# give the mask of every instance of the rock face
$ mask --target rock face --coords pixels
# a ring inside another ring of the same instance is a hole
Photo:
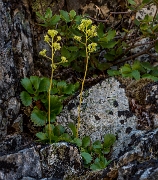
[[[134,180],[138,179],[143,180],[158,180],[158,174],[157,161],[158,153],[158,116],[157,114],[158,100],[157,96],[158,92],[158,83],[150,83],[141,89],[143,96],[142,104],[133,103],[131,108],[130,104],[125,92],[118,80],[111,78],[107,79],[84,91],[83,96],[83,101],[81,111],[81,121],[80,136],[90,135],[93,141],[97,139],[103,140],[104,133],[114,133],[118,139],[114,145],[111,158],[112,162],[105,170],[94,172],[86,171],[83,167],[82,159],[78,150],[74,145],[63,142],[51,145],[40,145],[35,143],[31,143],[25,139],[24,135],[20,135],[23,131],[23,115],[20,110],[21,106],[19,96],[21,90],[20,79],[33,74],[34,66],[33,59],[36,53],[44,47],[43,43],[41,30],[33,29],[31,18],[31,11],[27,0],[16,1],[0,0],[0,180],[87,180]],[[56,11],[64,7],[69,6],[68,10],[74,9],[81,13],[85,12],[94,17],[105,19],[109,14],[109,8],[118,5],[123,12],[125,1],[107,1],[95,0],[91,1],[87,0],[78,1],[66,0],[68,1],[61,0]],[[76,122],[77,117],[78,97],[75,97],[64,109],[57,121],[66,126],[68,122]],[[141,122],[141,128],[138,126]],[[53,2],[49,0],[48,3]],[[141,114],[139,117],[137,113]],[[133,107],[134,111],[131,111]]]
[[[22,77],[27,76],[32,73],[33,67],[33,49],[31,33],[30,22],[28,21],[29,15],[27,11],[27,1],[22,1],[21,3],[13,1],[11,5],[8,1],[4,1],[0,0],[0,59],[0,140],[2,140],[6,135],[17,131],[20,133],[22,130],[22,123],[23,119],[20,113],[20,99],[19,101],[20,80]],[[16,128],[15,126],[16,123]]]
[[[128,99],[125,94],[125,90],[119,86],[122,86],[116,79],[112,78],[105,80],[86,90],[83,94],[83,101],[81,109],[81,119],[80,136],[90,135],[93,141],[97,139],[101,140],[105,134],[110,133],[114,133],[117,137],[117,141],[115,145],[113,156],[117,156],[122,149],[128,145],[130,138],[131,134],[136,130],[137,122],[135,115],[129,110],[129,106]],[[78,109],[79,96],[74,100],[69,102],[60,115],[57,119],[59,123],[65,125],[71,122],[75,123],[78,116],[77,107]]]
[[[3,180],[15,180],[19,179],[24,180],[51,179],[56,180],[63,179],[64,175],[67,174],[71,175],[72,174],[77,174],[82,172],[82,160],[77,148],[72,145],[70,145],[66,143],[58,143],[56,144],[51,145],[44,147],[38,146],[38,145],[30,147],[27,148],[17,152],[18,153],[13,153],[1,156],[0,159],[0,179]]]

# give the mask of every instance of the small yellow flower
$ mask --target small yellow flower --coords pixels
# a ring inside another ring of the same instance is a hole
[[[50,39],[48,35],[45,35],[44,38],[45,43],[46,42],[50,42]]]
[[[61,48],[60,43],[54,42],[53,45],[55,51],[58,50],[62,49]]]
[[[54,30],[48,30],[48,35],[50,35],[53,39],[58,33],[58,31]]]
[[[46,55],[47,50],[45,49],[44,49],[38,53],[40,54],[40,55],[45,57]]]
[[[79,30],[84,32],[85,28],[84,24],[80,24],[78,27]]]
[[[78,41],[81,41],[81,37],[79,36],[74,36],[74,39]]]
[[[57,36],[57,41],[60,41],[61,40],[61,36]]]
[[[66,57],[63,56],[61,57],[62,63],[65,63],[69,61],[67,60]]]
[[[96,51],[97,43],[92,43],[88,45],[88,49],[89,53]]]
[[[54,69],[52,70],[54,70],[58,67],[54,64],[50,66]]]

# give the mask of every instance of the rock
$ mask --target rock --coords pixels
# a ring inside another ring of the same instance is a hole
[[[21,135],[19,135],[15,134],[17,135],[8,136],[1,142],[0,143],[0,155],[3,155],[14,151],[19,150],[20,147],[22,143],[22,139]]]
[[[5,180],[13,180],[22,179],[22,177],[29,176],[38,179],[42,177],[42,173],[40,163],[40,159],[39,155],[35,149],[34,147],[26,149],[20,151],[16,153],[5,155],[0,157],[0,179]]]
[[[0,179],[3,180],[15,180],[19,179],[24,180],[32,180],[37,179],[46,180],[62,180],[65,174],[70,176],[73,175],[73,176],[77,174],[82,173],[83,169],[82,159],[77,148],[74,146],[67,143],[62,142],[60,143],[55,143],[51,145],[47,145],[43,146],[35,145],[16,152],[0,156]]]
[[[116,178],[119,180],[127,180],[125,179],[132,180],[138,179],[141,180],[155,179],[158,175],[158,170],[157,166],[158,162],[157,158],[158,152],[157,150],[158,146],[158,129],[156,129],[151,131],[142,133],[143,134],[135,138],[135,134],[130,138],[133,139],[129,145],[129,147],[126,151],[119,155],[115,162],[112,163],[109,168],[107,168],[104,172],[102,177],[106,179],[107,178],[115,179]],[[115,174],[115,178],[111,176]]]
[[[131,132],[136,130],[137,123],[136,116],[129,110],[128,98],[126,97],[125,90],[119,86],[121,86],[119,82],[114,78],[110,78],[105,80],[86,90],[83,94],[83,100],[81,110],[81,119],[80,136],[85,136],[90,135],[93,142],[97,139],[102,140],[105,134],[109,133],[113,133],[117,136],[117,140],[114,147],[113,157],[117,157],[120,151],[124,151],[124,147],[127,147],[130,140]],[[78,97],[68,103],[68,104],[57,118],[57,121],[65,126],[70,122],[76,123],[78,115],[77,109],[79,100],[79,95]]]
[[[43,175],[46,177],[51,177],[59,179],[62,179],[66,173],[70,175],[73,174],[77,174],[80,172],[81,174],[81,170],[83,167],[82,160],[78,150],[75,146],[62,142],[64,143],[59,143],[53,144],[49,146],[45,147],[40,150],[41,163]]]

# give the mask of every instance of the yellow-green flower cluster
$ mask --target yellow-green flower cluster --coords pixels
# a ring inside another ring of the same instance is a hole
[[[67,57],[62,56],[61,59],[62,60],[61,63],[65,63],[69,61],[65,58]]]
[[[88,37],[93,37],[97,36],[96,28],[97,27],[93,25],[90,29],[87,30],[87,33]]]
[[[96,51],[97,43],[92,43],[88,45],[88,52],[90,53]]]
[[[38,53],[40,54],[40,55],[45,57],[46,55],[47,50],[45,49],[44,49]]]
[[[61,36],[57,36],[57,41],[60,41],[61,40]]]
[[[46,34],[44,37],[44,41],[48,43],[50,42],[50,39],[48,35]]]
[[[54,71],[57,67],[57,66],[55,63],[51,65],[51,66]]]
[[[48,36],[49,34],[51,38],[54,38],[58,33],[58,31],[54,30],[48,30]]]
[[[74,39],[78,41],[81,41],[81,37],[79,36],[74,36]]]
[[[89,26],[92,24],[92,20],[88,19],[82,19],[81,23],[78,27],[79,30],[83,32],[85,32],[85,31],[88,27]]]
[[[53,45],[54,50],[57,51],[55,50],[60,50],[61,48],[60,43],[54,42]]]

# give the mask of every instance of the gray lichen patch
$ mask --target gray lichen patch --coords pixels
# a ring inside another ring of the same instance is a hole
[[[25,149],[13,154],[11,154],[5,155],[0,157],[0,179],[7,180],[11,180],[22,179],[22,177],[29,176],[34,177],[37,179],[41,178],[42,176],[40,163],[40,159],[38,154],[35,150],[35,148],[31,148],[29,149]]]
[[[70,175],[79,173],[83,167],[82,166],[82,159],[77,148],[74,146],[64,142],[60,142],[62,143],[55,143],[40,150],[41,161],[42,163],[43,175],[46,177],[62,178],[65,174],[69,174]]]
[[[118,139],[115,145],[113,156],[116,156],[123,147],[127,146],[130,140],[130,132],[136,129],[136,117],[130,112],[129,108],[128,99],[125,94],[125,90],[122,88],[120,88],[120,84],[117,80],[113,78],[109,78],[99,83],[87,90],[83,94],[83,100],[81,110],[81,119],[80,136],[90,135],[93,141],[97,139],[102,140],[104,135],[108,133],[112,133],[116,135]],[[73,100],[65,107],[63,111],[57,119],[57,121],[66,126],[70,122],[77,123],[77,119],[78,115],[77,105],[79,101],[79,96]],[[69,108],[70,106],[71,104],[71,108]]]

